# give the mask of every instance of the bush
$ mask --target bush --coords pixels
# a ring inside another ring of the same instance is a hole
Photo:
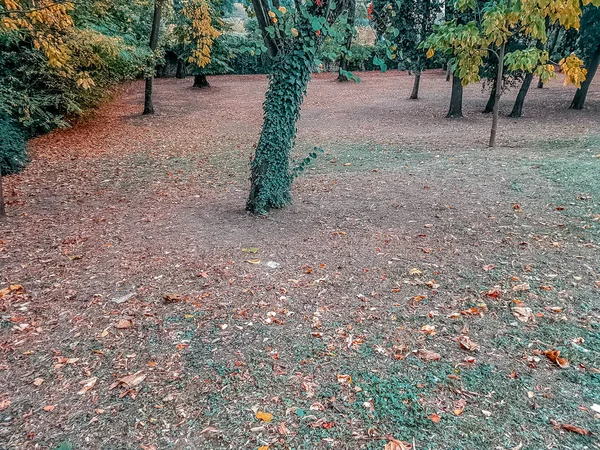
[[[20,172],[25,166],[28,160],[26,152],[26,140],[21,130],[15,122],[5,115],[0,115],[0,171],[3,176]]]

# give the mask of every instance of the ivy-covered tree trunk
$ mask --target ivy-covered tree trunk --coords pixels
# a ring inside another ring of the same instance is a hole
[[[584,106],[589,88],[594,77],[597,71],[598,67],[600,63],[600,45],[599,45],[595,52],[591,57],[587,65],[587,75],[585,81],[581,83],[581,87],[577,90],[569,109],[581,110]]]
[[[412,99],[418,99],[419,90],[420,84],[421,73],[419,72],[415,72],[414,81],[412,90],[411,94],[409,98]]]
[[[494,80],[488,101],[483,111],[484,115],[485,114],[493,112],[494,104],[495,106],[496,94],[496,81],[494,78]]]
[[[205,74],[198,74],[194,76],[194,82],[193,87],[196,88],[203,88],[210,87],[210,84],[209,84]]]
[[[0,172],[0,219],[4,218],[6,215],[4,203],[3,189],[2,182],[2,175]]]
[[[300,114],[300,110],[310,78],[310,64],[315,57],[306,53],[300,48],[296,48],[274,64],[264,105],[264,121],[260,137],[251,166],[251,188],[246,209],[255,214],[265,214],[272,208],[281,208],[291,203],[291,188],[293,177],[289,164],[291,151],[296,134],[296,124]]]
[[[177,60],[176,78],[179,79],[183,79],[186,77],[186,73],[184,61],[180,59]]]
[[[449,118],[459,118],[463,117],[462,110],[462,106],[463,88],[461,79],[457,76],[453,74],[452,85],[452,91],[449,111],[446,117]]]
[[[512,111],[509,116],[511,117],[518,118],[522,116],[522,111],[525,98],[532,82],[534,76],[533,73],[527,73],[525,77],[516,99]]]
[[[348,71],[348,54],[350,51],[352,44],[354,29],[356,9],[356,0],[350,0],[349,5],[347,24],[347,32],[345,45],[343,50],[340,56],[339,64],[338,81],[343,82],[348,81],[348,77],[344,73]]]
[[[155,68],[155,62],[154,55],[152,55],[152,61],[146,75],[144,111],[143,112],[144,115],[150,114],[154,114],[154,108],[152,100],[154,74]],[[153,54],[157,47],[158,42],[162,9],[162,0],[155,0],[153,18],[151,33],[149,44],[150,48]]]

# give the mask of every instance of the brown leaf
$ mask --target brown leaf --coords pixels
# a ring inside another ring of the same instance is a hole
[[[43,410],[49,412],[53,411],[55,409],[55,405],[48,405],[43,407]]]
[[[126,319],[121,319],[115,324],[115,328],[120,329],[125,329],[130,328],[134,325],[133,324],[132,320]]]
[[[388,438],[388,443],[384,446],[384,450],[408,450],[412,449],[412,445],[408,443],[392,438]]]
[[[535,323],[535,318],[531,309],[532,308],[524,307],[516,307],[512,308],[513,315],[520,321],[526,323]]]
[[[564,429],[562,430],[573,432],[582,435],[592,435],[591,431],[569,424],[562,424],[554,420],[551,420],[554,429]]]
[[[422,332],[431,336],[434,336],[436,333],[436,327],[433,325],[424,325],[420,328]]]
[[[420,349],[416,352],[416,356],[423,361],[436,361],[441,359],[441,355],[438,353],[425,349]]]
[[[109,387],[109,391],[120,385],[122,385],[127,388],[131,388],[136,386],[140,384],[147,376],[147,374],[144,374],[142,370],[135,373],[121,378],[120,378]]]
[[[475,351],[479,350],[479,345],[475,343],[467,336],[459,336],[458,341],[461,347],[469,351]]]
[[[79,395],[83,395],[88,392],[88,391],[94,387],[97,381],[97,377],[92,377],[92,378],[85,380],[81,381],[80,384],[84,384],[83,385],[82,389],[78,392]]]
[[[427,417],[434,423],[439,423],[441,421],[441,417],[437,414],[432,414]]]
[[[569,363],[567,359],[565,358],[559,358],[560,352],[561,351],[553,349],[551,350],[546,350],[544,353],[547,357],[549,359],[560,367],[564,369],[569,367]]]
[[[185,300],[185,298],[183,295],[174,293],[168,293],[163,296],[163,299],[165,303],[171,303],[180,302]]]
[[[486,272],[488,272],[496,267],[496,266],[492,264],[488,264],[483,266],[483,270]]]

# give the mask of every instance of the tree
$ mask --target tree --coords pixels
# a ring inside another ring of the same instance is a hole
[[[291,186],[295,174],[303,169],[303,165],[298,166],[297,170],[290,169],[290,153],[296,134],[296,125],[314,63],[317,50],[326,36],[334,34],[333,24],[341,14],[348,11],[348,0],[334,2],[330,0],[298,1],[294,10],[289,12],[284,6],[270,8],[268,0],[251,0],[263,36],[266,48],[271,58],[271,71],[269,75],[269,85],[263,107],[264,111],[264,120],[260,136],[251,165],[251,188],[245,209],[256,214],[264,214],[273,208],[281,208],[291,203]],[[310,157],[317,157],[315,152]]]
[[[156,51],[159,37],[162,11],[164,0],[154,0],[154,5],[152,25],[149,42],[149,48],[152,53],[145,76],[145,97],[143,115],[154,114],[154,108],[152,98],[154,73],[156,69]]]
[[[189,45],[189,51],[188,62],[194,64],[197,71],[194,78],[194,83],[193,87],[200,88],[208,87],[209,84],[206,78],[206,74],[203,70],[207,65],[211,63],[213,45],[215,41],[220,35],[220,31],[216,28],[217,22],[217,11],[207,0],[188,0],[185,4],[182,12],[187,20],[187,25],[184,32],[184,41]]]
[[[550,65],[548,52],[534,46],[521,50],[506,53],[506,47],[509,39],[519,33],[531,39],[547,42],[546,17],[552,23],[558,23],[565,28],[578,27],[581,14],[580,4],[567,0],[549,0],[540,7],[537,0],[499,0],[487,2],[480,20],[460,25],[456,20],[448,21],[437,29],[429,38],[426,44],[429,58],[434,55],[436,49],[451,51],[455,58],[455,74],[460,77],[463,85],[479,81],[480,77],[479,72],[485,58],[490,51],[496,54],[498,62],[496,86],[501,86],[505,63],[510,70],[537,73],[545,81],[554,75],[554,66]],[[567,81],[578,86],[585,78],[585,71],[580,60],[573,54],[560,62]],[[495,94],[495,100],[489,146],[494,148],[496,140],[501,89],[497,88]],[[475,0],[458,0],[457,5],[459,10],[475,7]],[[584,0],[585,3],[600,2],[600,0]]]
[[[600,61],[600,8],[596,8],[589,6],[584,13],[581,23],[581,30],[578,42],[578,47],[583,54],[586,62],[587,77],[582,83],[580,88],[577,90],[570,106],[571,109],[581,110],[584,106],[588,90],[597,72]]]

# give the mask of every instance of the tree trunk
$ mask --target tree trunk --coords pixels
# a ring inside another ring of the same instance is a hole
[[[418,99],[419,90],[421,74],[420,72],[416,72],[415,75],[412,92],[409,98],[412,99]]]
[[[7,216],[6,215],[4,203],[3,189],[2,184],[2,175],[0,172],[0,219],[1,219]]]
[[[186,76],[186,71],[184,61],[180,59],[179,58],[177,62],[176,77],[178,79],[184,79]]]
[[[587,73],[585,81],[581,83],[581,87],[577,90],[572,102],[570,106],[570,109],[580,110],[583,109],[586,99],[587,93],[589,89],[591,83],[597,71],[598,67],[600,63],[600,44],[595,53],[589,60],[588,64],[586,65]]]
[[[149,68],[149,72],[146,76],[145,97],[144,109],[143,114],[154,114],[154,109],[152,101],[153,83],[155,64],[154,53],[156,49],[158,42],[162,9],[162,0],[155,0],[152,26],[149,46],[153,54],[152,57],[152,61]]]
[[[497,131],[499,114],[499,107],[500,103],[501,89],[503,73],[503,64],[506,44],[504,42],[499,50],[498,57],[498,65],[496,83],[497,88],[496,91],[493,112],[493,117],[489,143],[489,147],[495,147]]]
[[[348,27],[345,45],[340,56],[338,77],[337,80],[341,82],[349,81],[343,72],[347,72],[348,60],[348,51],[349,53],[351,48],[353,37],[355,19],[356,5],[356,0],[350,0],[349,5],[348,15],[348,19],[347,23]]]
[[[544,86],[544,84],[541,78],[541,76],[538,80],[537,87],[538,89],[542,89]]]
[[[289,166],[290,154],[296,134],[296,124],[300,114],[300,110],[310,78],[310,64],[314,59],[314,54],[308,54],[299,47],[274,63],[264,106],[264,122],[251,166],[251,188],[246,209],[255,214],[265,214],[272,208],[282,208],[291,202],[291,187],[293,176]]]
[[[208,82],[205,74],[198,74],[194,76],[194,82],[193,87],[196,88],[203,88],[210,87],[210,85]]]
[[[493,110],[495,103],[496,99],[497,83],[496,85],[497,81],[496,78],[493,83],[489,98],[487,103],[483,112],[485,114],[493,112]]]
[[[447,63],[446,74],[446,81],[449,82],[451,78],[452,74],[452,66],[450,62]]]
[[[509,116],[512,117],[517,118],[522,116],[522,112],[524,101],[533,79],[533,73],[527,73],[525,77],[521,87],[519,91],[514,105],[512,111]]]
[[[450,108],[446,118],[459,118],[463,117],[462,110],[462,104],[463,88],[462,83],[460,78],[454,75],[453,74],[452,85],[452,92],[451,97]]]

